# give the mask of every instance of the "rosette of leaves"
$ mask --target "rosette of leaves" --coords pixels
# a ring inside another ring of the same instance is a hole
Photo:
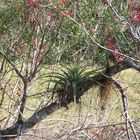
[[[80,97],[80,93],[81,91],[84,87],[90,78],[91,78],[96,75],[98,71],[99,73],[99,69],[93,70],[92,70],[88,68],[84,68],[74,65],[63,66],[65,65],[61,66],[63,67],[56,69],[58,70],[48,74],[44,74],[40,77],[46,77],[50,78],[46,81],[48,82],[52,82],[54,84],[53,89],[53,96],[56,95],[57,95],[60,100],[65,101],[63,100],[68,100],[76,102],[78,102],[78,101]]]

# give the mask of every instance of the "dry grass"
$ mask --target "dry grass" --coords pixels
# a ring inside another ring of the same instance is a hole
[[[102,106],[100,98],[100,91],[99,87],[94,87],[82,96],[80,104],[71,103],[68,107],[70,109],[63,108],[57,111],[38,124],[32,129],[27,133],[20,137],[20,140],[26,140],[31,139],[38,140],[45,139],[50,140],[55,140],[59,139],[61,140],[65,139],[74,140],[84,140],[88,139],[105,140],[108,138],[112,140],[115,138],[119,137],[119,139],[126,139],[126,132],[124,124],[105,126],[107,127],[97,127],[103,125],[120,123],[124,122],[123,110],[120,93],[113,86],[111,91],[109,87],[108,92],[112,92],[104,105],[104,109],[102,111],[101,106]],[[128,110],[132,120],[136,120],[140,118],[140,88],[139,83],[140,75],[132,70],[127,70],[115,76],[121,83],[123,85],[126,95],[127,93],[129,104],[129,108]],[[40,104],[42,101],[45,105],[44,97],[47,101],[47,95],[37,96],[29,97],[27,101],[25,118],[28,118],[33,112]],[[30,93],[29,96],[45,90],[46,86],[45,84],[41,85],[41,84],[37,79],[31,85],[28,91]],[[7,104],[8,96],[4,103]],[[6,115],[1,115],[0,118],[1,118]],[[138,126],[140,124],[136,123]],[[0,110],[2,112],[4,110]],[[3,114],[7,114],[6,112]]]

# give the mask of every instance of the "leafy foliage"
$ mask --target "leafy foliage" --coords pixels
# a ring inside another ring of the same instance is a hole
[[[72,101],[76,102],[79,98],[79,92],[82,87],[86,84],[89,79],[90,78],[96,74],[99,70],[100,69],[91,70],[88,68],[84,68],[76,66],[71,64],[72,65],[64,66],[63,64],[63,67],[56,69],[58,70],[49,74],[44,74],[40,77],[42,78],[47,77],[51,78],[46,82],[50,82],[54,83],[53,92],[53,93],[57,93],[59,94],[59,98],[74,100]]]

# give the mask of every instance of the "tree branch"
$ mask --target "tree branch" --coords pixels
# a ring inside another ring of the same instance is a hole
[[[130,126],[134,135],[135,139],[135,140],[139,140],[138,136],[137,135],[134,127],[130,119],[128,112],[128,103],[127,98],[122,87],[116,80],[112,79],[114,83],[118,89],[121,94],[122,98],[123,105],[124,111],[124,115],[126,122],[126,127],[128,138],[130,140],[131,140],[131,139],[128,126],[129,126],[130,123]]]
[[[60,105],[60,102],[56,101],[50,104],[51,105],[46,106],[43,108],[35,112],[30,118],[25,121],[20,125],[17,123],[10,127],[4,130],[0,130],[1,137],[3,137],[5,135],[12,135],[24,133],[27,131],[39,122],[41,121],[54,112],[63,107],[63,106]],[[78,88],[79,92],[79,94],[78,98],[80,98],[85,92],[86,91],[92,87],[94,86],[92,85],[97,85],[97,83],[102,82],[105,78],[109,78],[114,75],[124,70],[131,68],[137,69],[139,70],[139,68],[138,66],[135,68],[133,62],[130,61],[132,60],[125,60],[110,67],[100,72],[87,81],[87,83],[83,86]],[[67,105],[72,102],[72,100],[69,100],[65,101],[66,104]]]
[[[13,68],[18,76],[19,76],[24,83],[26,80],[25,78],[16,67],[14,63],[0,50],[0,54],[6,59]]]

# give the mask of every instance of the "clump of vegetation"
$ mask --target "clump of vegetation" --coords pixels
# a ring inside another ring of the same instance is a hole
[[[53,94],[57,94],[57,95],[61,101],[71,100],[75,102],[79,102],[78,101],[81,95],[79,93],[84,86],[88,81],[90,79],[98,73],[100,69],[91,70],[90,68],[86,68],[80,67],[76,65],[72,64],[68,64],[70,65],[62,65],[62,67],[61,68],[57,68],[57,71],[55,71],[49,74],[44,74],[40,77],[43,78],[47,77],[51,78],[46,82],[50,82],[54,83],[53,92]]]

